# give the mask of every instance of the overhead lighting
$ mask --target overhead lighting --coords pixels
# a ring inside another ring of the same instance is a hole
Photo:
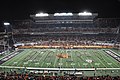
[[[4,22],[4,25],[10,25],[10,23],[6,22]]]
[[[54,16],[73,16],[73,14],[71,13],[55,13]]]
[[[34,16],[38,17],[42,17],[49,16],[49,14],[47,13],[38,13]]]
[[[66,15],[73,16],[73,13],[66,13],[68,14]]]
[[[89,12],[84,11],[86,12],[83,12],[77,14],[80,16],[91,16],[93,14]]]

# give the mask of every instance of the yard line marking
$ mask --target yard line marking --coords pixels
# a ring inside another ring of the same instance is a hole
[[[103,53],[100,52],[102,51],[98,51],[98,55],[101,56],[100,53],[103,54]],[[102,57],[103,60],[107,63],[109,62]],[[102,56],[106,57],[104,55]],[[110,66],[112,67],[111,64]]]
[[[55,57],[54,66],[55,67],[57,61],[57,57]],[[56,55],[60,54],[57,52],[59,51],[55,52],[58,53]],[[58,50],[57,48],[56,50]]]
[[[77,67],[83,67],[79,64],[81,63],[79,61],[78,64],[79,66]],[[75,53],[76,55],[76,57],[78,57],[77,54],[79,53]],[[77,58],[81,61],[83,61],[79,58]],[[81,55],[81,57],[82,57],[82,56]]]
[[[101,53],[104,55],[106,55],[110,57],[109,59],[107,56],[107,60],[108,59],[114,64],[118,67],[120,67],[118,65],[113,62],[114,61],[110,59],[110,58],[114,59],[106,53],[105,54]],[[112,67],[113,67],[113,66],[112,65]]]
[[[106,67],[107,68],[105,64],[103,64],[103,62],[97,57],[95,52],[92,51],[96,57],[100,62],[101,63],[105,66],[103,67]]]
[[[88,53],[86,49],[85,50],[84,54],[86,55],[87,54],[88,56]],[[90,67],[94,66],[90,63],[87,63],[91,65],[87,67],[89,67],[92,66]],[[89,57],[85,56],[87,59],[88,61],[88,58]],[[90,53],[89,52],[89,54],[90,54]]]
[[[38,52],[36,52],[36,55],[34,52],[34,57],[33,55],[32,60],[36,60],[34,59],[38,56]],[[31,65],[30,63],[29,66]],[[32,63],[32,65],[33,65],[33,64]],[[35,66],[36,66],[36,65],[35,64]]]
[[[91,58],[97,63],[99,63],[97,58],[95,57],[93,56],[95,56],[92,50],[90,50],[91,54]],[[98,64],[97,67],[99,67]],[[97,66],[92,66],[95,67]],[[94,62],[94,64],[95,64],[95,63]]]
[[[71,52],[70,51],[71,57],[72,62],[73,61],[73,57]],[[74,68],[74,65],[71,66]]]
[[[44,62],[48,54],[48,52],[44,52],[47,53],[43,56],[45,56],[43,61],[41,65],[41,68],[43,66],[44,68],[43,64],[46,62]]]
[[[79,67],[80,67],[80,63],[78,62]]]
[[[20,63],[22,63],[21,59],[22,61],[23,57],[23,56],[21,56],[22,58],[20,58],[16,61],[18,61],[17,67]],[[22,53],[23,54],[27,52],[27,51],[27,50]],[[25,56],[29,54],[25,54],[24,56]],[[30,51],[29,50],[29,52],[30,52]]]
[[[19,58],[19,59],[17,58],[16,59],[18,59],[17,61],[18,61],[18,63],[17,66],[19,66],[19,64],[21,64],[23,66],[23,64],[20,63],[24,63],[21,60],[23,60],[28,55],[28,53],[30,53],[31,51],[27,50],[21,54],[24,54],[24,56],[21,56],[21,58]],[[26,54],[24,54],[25,52]],[[29,52],[27,53],[27,52]]]
[[[83,57],[81,56],[81,59],[79,58],[81,62],[82,63],[86,62],[84,61]],[[81,67],[82,67],[82,64],[81,64]],[[80,53],[81,54],[81,52]],[[85,67],[83,66],[83,67]],[[82,60],[81,59],[82,59]]]
[[[68,67],[68,63],[66,59],[66,67]],[[66,50],[67,54],[68,55],[69,55],[67,51]]]
[[[107,63],[110,63],[106,60],[105,59],[106,58],[101,58],[105,60],[104,61]],[[104,53],[99,51],[98,55],[102,56],[99,54],[101,53],[102,54]],[[114,67],[110,65],[112,68]],[[104,57],[106,57],[105,55]],[[108,57],[107,56],[107,58],[108,58]]]
[[[46,54],[39,54],[42,55],[40,59],[39,57],[39,63],[41,63],[42,65],[41,60],[42,58],[43,60],[43,56]],[[41,50],[40,51],[41,53]],[[41,66],[41,65],[40,64],[40,66]]]
[[[16,59],[17,61],[19,57],[20,60],[19,56],[20,54],[20,56],[24,54],[19,53],[19,54],[15,56],[9,60],[3,63],[2,65],[7,65],[12,64]],[[22,53],[24,52],[23,50]]]

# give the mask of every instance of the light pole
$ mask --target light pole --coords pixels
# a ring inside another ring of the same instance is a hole
[[[4,31],[5,29],[5,35],[6,33],[5,37],[7,42],[6,44],[8,48],[7,49],[8,53],[9,51],[9,46],[10,48],[9,43],[9,32],[8,34],[9,30],[10,23],[6,22],[3,23],[5,28]]]

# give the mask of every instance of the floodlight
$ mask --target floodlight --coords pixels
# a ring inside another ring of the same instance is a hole
[[[65,13],[60,13],[61,16],[65,16],[67,14]]]
[[[91,16],[93,14],[89,12],[84,11],[86,12],[78,13],[79,16]]]
[[[68,16],[73,16],[73,13],[67,13]]]
[[[47,13],[38,13],[34,16],[38,17],[42,17],[49,16],[49,14]]]
[[[59,15],[59,13],[54,13],[54,17],[55,16]]]
[[[55,13],[54,16],[62,16],[66,14],[67,13]]]
[[[73,14],[71,13],[55,13],[54,16],[73,16]]]
[[[4,22],[4,25],[10,25],[10,23],[6,22]]]

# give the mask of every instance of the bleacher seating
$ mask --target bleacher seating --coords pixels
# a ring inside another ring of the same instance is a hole
[[[45,76],[44,74],[42,75],[34,73],[30,72],[32,73],[23,72],[25,73],[17,73],[16,71],[12,71],[10,72],[0,72],[0,80],[120,80],[120,76],[117,76],[113,77],[108,75],[104,76],[90,76],[92,77],[86,76],[73,76],[75,75],[71,76]]]

